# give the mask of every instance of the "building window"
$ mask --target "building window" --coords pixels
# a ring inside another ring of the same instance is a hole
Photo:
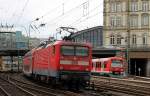
[[[122,10],[122,3],[120,2],[111,2],[111,7],[110,8],[111,12],[121,12]]]
[[[110,37],[110,44],[113,45],[115,44],[115,37],[116,36],[112,35]]]
[[[147,14],[143,14],[142,16],[141,23],[142,21],[142,26],[148,26],[149,24],[149,15]]]
[[[143,45],[146,45],[147,43],[147,34],[143,34]]]
[[[149,1],[142,1],[142,11],[146,12],[147,11],[149,10]]]
[[[111,7],[110,8],[111,12],[116,12],[116,3],[111,3]]]
[[[133,12],[138,11],[138,2],[136,1],[132,1],[130,4],[130,11]]]
[[[112,20],[110,22],[111,26],[116,27],[118,27],[122,25],[121,20],[122,22],[121,17],[117,16],[113,16],[113,18],[112,16],[110,20]]]
[[[137,27],[138,25],[138,16],[136,15],[131,15],[130,18],[130,26],[133,27]]]
[[[117,35],[117,44],[120,45],[121,45],[121,35]]]
[[[132,37],[132,44],[134,44],[135,46],[137,39],[137,38],[135,34],[133,34]]]

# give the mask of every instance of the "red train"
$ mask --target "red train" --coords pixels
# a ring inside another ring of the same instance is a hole
[[[92,56],[91,46],[88,44],[78,43],[67,41],[58,41],[51,43],[47,44],[43,44],[37,48],[35,48],[26,54],[25,55],[23,59],[23,71],[25,75],[32,77],[39,80],[45,80],[46,82],[50,82],[54,84],[58,82],[71,82],[71,83],[75,82],[81,85],[81,84],[85,85],[86,83],[90,81],[91,70],[92,64]]]
[[[95,75],[109,76],[112,77],[122,77],[124,74],[125,69],[124,71],[124,65],[125,63],[123,58],[117,57],[108,57],[110,58],[106,58],[94,59],[92,61],[92,74]]]

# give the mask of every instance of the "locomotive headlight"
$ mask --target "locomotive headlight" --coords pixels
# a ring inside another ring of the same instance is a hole
[[[60,66],[61,71],[63,68],[63,66]]]
[[[89,65],[89,62],[87,61],[78,61],[78,65],[85,65],[85,66]]]
[[[125,74],[123,73],[125,72],[121,72],[121,75]]]
[[[84,70],[89,71],[89,69],[87,68]]]
[[[60,64],[66,64],[64,65],[68,64],[68,65],[72,64],[72,61],[70,60],[60,60]]]
[[[123,71],[123,69],[122,69],[119,71]]]

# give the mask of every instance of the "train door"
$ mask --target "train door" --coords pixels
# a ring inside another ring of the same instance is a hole
[[[96,69],[96,62],[92,62],[92,71],[94,71],[95,73]]]
[[[104,72],[105,70],[105,65],[103,60],[101,63],[101,71]]]
[[[99,73],[101,70],[101,64],[98,60],[96,63],[96,69]]]

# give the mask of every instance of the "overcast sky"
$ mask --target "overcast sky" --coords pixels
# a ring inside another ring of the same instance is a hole
[[[8,25],[13,25],[23,31],[25,35],[25,30],[22,26],[26,27],[27,31],[29,30],[29,26],[31,23],[34,27],[35,24],[37,27],[42,23],[46,23],[46,26],[39,28],[38,27],[39,33],[36,29],[36,32],[34,32],[31,28],[31,36],[34,37],[42,37],[40,38],[46,37],[53,36],[53,34],[56,34],[56,29],[59,27],[64,26],[68,26],[76,28],[79,30],[80,30],[96,26],[103,25],[103,0],[0,0],[0,21],[4,26],[7,22]],[[40,18],[39,21],[33,21],[37,18]],[[89,1],[89,7],[87,2],[87,1]]]

